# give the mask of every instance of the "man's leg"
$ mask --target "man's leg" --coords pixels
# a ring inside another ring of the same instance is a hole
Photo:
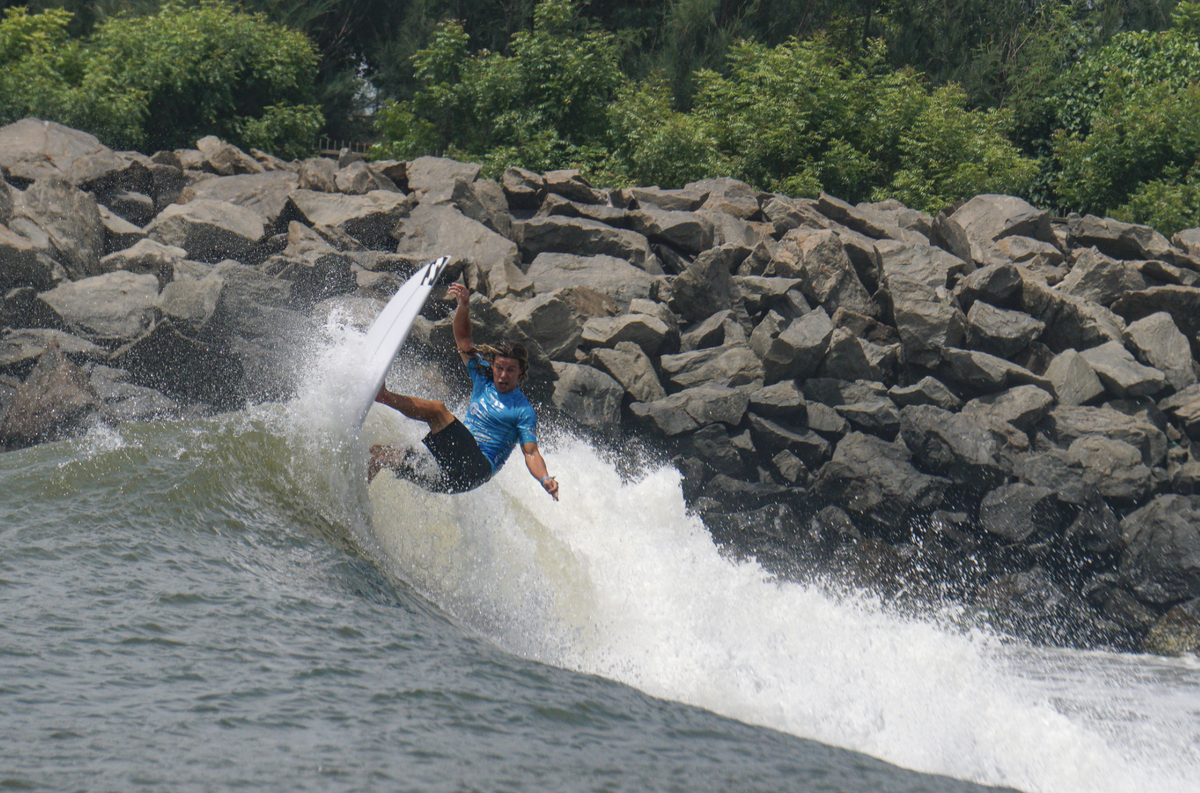
[[[376,401],[393,408],[409,418],[425,422],[429,425],[431,434],[436,434],[452,423],[456,419],[441,401],[423,399],[394,393],[382,388],[377,396]]]

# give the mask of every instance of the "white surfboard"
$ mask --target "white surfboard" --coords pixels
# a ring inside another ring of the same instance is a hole
[[[394,295],[372,325],[364,341],[366,357],[362,370],[363,375],[351,393],[348,415],[352,418],[354,429],[361,428],[392,363],[404,342],[414,322],[451,257],[443,256],[419,269]]]

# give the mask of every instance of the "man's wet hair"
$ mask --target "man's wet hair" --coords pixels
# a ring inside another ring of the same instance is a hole
[[[480,353],[490,366],[497,357],[509,358],[517,361],[519,366],[519,383],[524,383],[528,376],[528,353],[524,345],[510,339],[505,339],[493,345],[476,345],[476,351]]]

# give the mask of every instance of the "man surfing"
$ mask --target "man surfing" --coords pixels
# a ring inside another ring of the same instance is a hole
[[[440,473],[432,478],[415,469],[412,451],[391,446],[372,446],[368,472],[370,480],[384,467],[432,492],[459,493],[475,489],[489,480],[504,464],[515,446],[520,443],[528,470],[554,499],[558,501],[558,482],[550,476],[536,442],[536,414],[519,386],[526,379],[528,368],[527,353],[522,344],[506,340],[494,346],[473,344],[471,327],[468,288],[455,282],[449,288],[457,303],[452,325],[458,352],[473,382],[473,389],[465,420],[459,421],[442,402],[397,394],[382,386],[375,400],[400,412],[407,417],[428,423],[430,430],[422,441],[438,463]]]

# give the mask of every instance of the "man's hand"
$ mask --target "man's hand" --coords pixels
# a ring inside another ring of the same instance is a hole
[[[458,306],[469,306],[470,297],[470,293],[467,287],[463,284],[455,282],[448,287],[449,294],[455,298]]]
[[[542,485],[547,492],[552,496],[555,501],[559,501],[558,494],[559,485],[553,477],[547,477],[542,481]]]

